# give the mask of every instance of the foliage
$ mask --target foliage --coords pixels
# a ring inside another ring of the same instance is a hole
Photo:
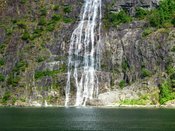
[[[60,20],[61,20],[61,16],[56,14],[55,13],[52,17],[52,22],[56,22]]]
[[[40,15],[42,16],[46,16],[47,14],[47,9],[45,8],[41,8],[40,11]]]
[[[56,11],[59,9],[59,5],[54,5],[53,10]]]
[[[38,56],[40,57],[37,57],[36,61],[39,63],[45,61],[46,59],[46,57]]]
[[[16,87],[18,84],[20,80],[20,72],[26,71],[25,70],[25,69],[28,65],[26,61],[22,61],[22,60],[18,62],[15,66],[12,71],[9,75],[7,79],[7,84],[9,85],[13,85],[11,86]]]
[[[11,73],[8,78],[7,81],[8,86],[9,85],[13,85],[11,86],[16,87],[18,84],[20,80],[20,77],[18,76],[16,76],[12,73]]]
[[[151,71],[150,71],[147,69],[143,67],[141,70],[141,76],[142,78],[146,77],[150,77],[152,75]]]
[[[5,92],[5,93],[2,99],[2,103],[5,104],[6,104],[8,100],[10,100],[11,95],[10,92]]]
[[[175,24],[174,23],[174,16],[173,18],[175,11],[175,0],[163,0],[159,2],[161,3],[160,4],[158,8],[152,11],[151,12],[149,16],[148,15],[148,20],[151,26],[154,27],[164,27],[166,22],[166,24],[169,23]]]
[[[0,58],[0,67],[4,65],[5,63],[4,59],[2,58]]]
[[[174,47],[170,50],[173,52],[175,52],[175,46],[172,46]]]
[[[0,74],[0,82],[1,82],[5,81],[5,77],[1,72]]]
[[[40,79],[46,76],[51,76],[51,77],[55,75],[66,71],[66,65],[63,64],[60,69],[56,70],[47,70],[49,69],[42,71],[36,71],[35,74],[35,79]]]
[[[148,10],[146,10],[142,8],[136,8],[136,12],[135,17],[139,19],[144,19],[148,14],[149,13]]]
[[[161,84],[160,89],[160,103],[163,104],[168,101],[171,100],[175,99],[175,93],[172,91],[171,84],[170,80],[166,80],[165,82]]]
[[[72,23],[73,21],[73,19],[66,17],[64,17],[63,20],[64,23]]]
[[[122,23],[127,23],[132,21],[131,15],[130,17],[123,9],[122,11],[120,11],[119,13],[109,12],[111,13],[107,14],[107,18],[105,18],[105,19],[108,25],[109,24],[113,26],[116,26]]]
[[[65,5],[63,9],[64,13],[70,13],[72,11],[72,7],[70,5],[66,5],[66,7]]]
[[[39,25],[43,26],[47,24],[46,18],[43,16],[41,17],[40,17],[38,25]]]
[[[147,36],[153,32],[155,30],[152,28],[145,28],[142,34],[143,37]]]
[[[17,23],[16,23],[19,28],[26,29],[26,27],[25,22],[21,20],[22,21],[17,21]]]
[[[53,76],[61,72],[59,70],[49,71],[51,70],[46,70],[44,71],[36,71],[35,74],[35,79],[39,79],[44,77],[47,76]]]
[[[28,1],[26,0],[20,0],[21,5],[22,4],[24,4]]]
[[[120,88],[123,89],[126,85],[126,81],[125,80],[121,80],[119,83]]]
[[[6,47],[5,44],[0,44],[0,53],[4,53],[5,47]]]
[[[26,61],[22,61],[22,60],[18,62],[15,66],[13,70],[13,72],[15,72],[19,73],[19,71],[25,71],[25,69],[28,65]]]
[[[123,60],[125,61],[122,61],[122,68],[125,72],[128,68],[129,70],[129,64],[127,60]]]
[[[127,99],[120,102],[120,104],[129,105],[146,105],[148,103],[149,99],[150,98],[146,95],[144,96],[142,96],[138,99]]]
[[[29,40],[30,38],[30,34],[26,31],[22,34],[22,38],[21,36],[22,40]]]

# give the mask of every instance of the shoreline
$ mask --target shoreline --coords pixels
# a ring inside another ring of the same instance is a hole
[[[79,108],[83,109],[84,107],[84,109],[89,108],[101,108],[106,109],[111,108],[115,109],[113,108],[120,109],[175,109],[175,104],[174,106],[160,105],[115,105],[99,106],[77,106],[79,107],[75,106],[68,106],[68,107],[60,105],[56,105],[52,106],[54,105],[50,106],[52,105],[48,106],[13,106],[9,105],[5,106],[6,105],[0,105],[0,108]]]

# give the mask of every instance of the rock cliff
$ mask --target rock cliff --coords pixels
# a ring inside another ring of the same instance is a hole
[[[14,0],[13,2],[5,0],[0,0],[0,28],[0,102],[3,105],[9,105],[24,106],[28,105],[32,106],[51,105],[64,105],[67,65],[67,59],[70,40],[71,35],[75,27],[76,27],[83,0]],[[174,27],[167,28],[155,29],[149,34],[144,34],[148,28],[148,23],[144,20],[135,20],[129,23],[121,24],[117,27],[103,28],[102,36],[103,34],[101,70],[98,73],[100,85],[100,94],[98,99],[88,102],[89,105],[94,105],[129,104],[129,100],[133,102],[137,100],[136,104],[153,105],[159,105],[160,84],[169,77],[167,71],[170,67],[174,68],[175,64],[175,31]],[[103,17],[105,18],[106,12],[118,12],[127,2],[126,0],[120,1],[104,0],[103,5]],[[142,1],[137,1],[137,6],[149,5],[150,9],[153,5],[158,5],[157,1],[140,0]],[[71,92],[73,100],[75,90],[73,88]],[[73,81],[71,84],[74,85]]]

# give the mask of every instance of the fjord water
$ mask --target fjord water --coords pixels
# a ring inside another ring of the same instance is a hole
[[[0,108],[0,131],[175,131],[175,109],[136,109],[104,108]]]
[[[96,73],[100,68],[100,59],[101,31],[101,20],[102,16],[101,11],[101,0],[85,0],[84,5],[80,14],[80,20],[77,27],[73,32],[71,37],[69,49],[68,66],[68,73],[66,89],[66,93],[65,106],[69,105],[69,101],[71,85],[71,79],[73,76],[73,80],[75,84],[76,90],[76,98],[75,105],[78,106],[84,105],[85,107],[87,99],[91,99],[96,96],[98,95],[98,78],[96,74]]]

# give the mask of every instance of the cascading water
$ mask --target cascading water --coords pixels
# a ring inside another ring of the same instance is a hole
[[[101,20],[102,16],[101,9],[101,0],[85,0],[84,3],[80,16],[80,20],[77,27],[73,32],[71,38],[70,47],[69,47],[68,68],[68,75],[66,89],[66,95],[65,106],[69,105],[70,92],[71,84],[71,79],[73,79],[76,87],[77,92],[76,93],[76,100],[75,105],[78,106],[84,105],[85,107],[87,100],[97,96],[98,94],[98,79],[97,72],[100,68],[100,56],[101,52],[100,48],[101,42]]]

